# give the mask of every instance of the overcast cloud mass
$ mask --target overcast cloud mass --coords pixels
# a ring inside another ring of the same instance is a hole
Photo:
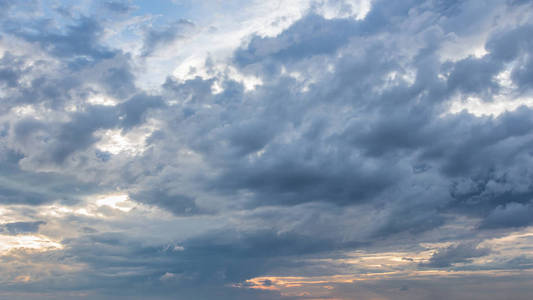
[[[257,0],[81,1],[0,0],[0,299],[150,299],[207,300],[214,299],[277,300],[324,299],[349,300],[447,299],[526,300],[533,296],[533,3],[526,0],[321,0],[261,1]]]

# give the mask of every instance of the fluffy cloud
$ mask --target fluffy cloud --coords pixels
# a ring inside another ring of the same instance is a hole
[[[517,271],[531,272],[531,257],[511,247],[503,248],[499,239],[522,239],[528,248],[533,200],[532,177],[533,111],[526,100],[514,109],[480,114],[467,109],[455,112],[452,108],[472,100],[500,107],[532,98],[532,5],[526,1],[375,1],[366,9],[367,1],[327,1],[302,4],[301,17],[275,15],[270,26],[286,22],[278,34],[252,33],[225,53],[202,54],[197,43],[204,36],[220,41],[227,29],[201,18],[210,8],[184,1],[159,7],[142,2],[117,1],[48,7],[35,15],[9,1],[0,1],[6,17],[0,24],[0,142],[0,213],[6,218],[0,229],[3,262],[0,295],[31,299],[43,291],[55,298],[243,299],[368,298],[395,299],[395,291],[407,300],[417,295],[479,299],[487,297],[482,283],[502,277],[507,290],[525,281]],[[448,272],[458,272],[466,285],[451,295],[438,287],[453,281]],[[152,72],[165,79],[162,85],[147,89],[141,79]],[[513,289],[518,300],[531,290]],[[183,77],[183,62],[194,61]],[[160,70],[157,58],[170,64]],[[338,7],[351,8],[343,14]]]

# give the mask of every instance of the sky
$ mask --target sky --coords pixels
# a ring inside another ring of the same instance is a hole
[[[0,299],[34,299],[315,300],[530,299],[533,292],[533,2],[525,0],[290,0],[219,0],[127,1],[0,0]]]

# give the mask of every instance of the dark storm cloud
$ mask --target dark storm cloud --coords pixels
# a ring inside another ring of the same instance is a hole
[[[396,234],[406,232],[413,234],[417,234],[437,228],[446,223],[446,217],[439,213],[438,209],[433,206],[435,205],[431,203],[424,205],[410,204],[393,210],[388,217],[383,225],[382,225],[375,231],[374,236],[378,238],[382,238]],[[435,197],[444,198],[440,195],[435,195]]]
[[[328,238],[320,239],[291,232],[281,233],[266,230],[247,232],[237,232],[233,230],[220,230],[186,240],[179,244],[179,248],[172,244],[168,245],[148,246],[138,240],[119,233],[94,234],[72,240],[63,240],[68,250],[64,255],[77,257],[89,266],[86,276],[91,277],[91,284],[98,282],[100,288],[97,292],[103,296],[116,294],[124,296],[135,294],[144,296],[153,295],[173,295],[179,299],[187,299],[192,296],[198,299],[210,299],[216,295],[226,299],[234,297],[251,297],[245,299],[281,299],[278,292],[256,291],[231,287],[231,283],[240,283],[252,277],[258,276],[279,267],[297,267],[304,268],[308,263],[294,261],[290,258],[300,258],[336,249],[357,246],[349,243],[342,245],[337,241]],[[70,288],[81,289],[87,288],[85,281],[74,278],[69,281]],[[129,275],[119,275],[125,270],[131,271]],[[122,291],[116,290],[117,286],[129,288]],[[103,274],[114,274],[113,279]],[[58,283],[47,282],[53,287]],[[198,289],[207,289],[199,293]]]
[[[523,107],[496,117],[478,117],[466,113],[442,116],[446,108],[442,103],[458,93],[478,96],[485,102],[501,90],[495,78],[507,63],[525,55],[527,25],[491,34],[486,46],[489,53],[481,58],[469,57],[453,62],[439,63],[436,52],[441,31],[430,29],[424,36],[425,47],[410,59],[398,54],[392,46],[370,37],[377,30],[395,30],[389,27],[390,18],[377,18],[381,14],[394,16],[407,23],[407,5],[378,2],[364,21],[328,20],[316,15],[307,16],[276,37],[263,38],[253,37],[247,46],[236,51],[234,59],[245,72],[252,69],[267,73],[265,84],[247,96],[237,89],[226,90],[215,97],[205,96],[205,84],[173,85],[174,93],[183,96],[190,94],[197,103],[185,108],[190,112],[181,124],[186,128],[192,128],[202,139],[192,138],[193,149],[204,153],[213,166],[223,171],[208,184],[211,191],[233,194],[237,191],[250,191],[256,205],[291,205],[308,202],[322,201],[344,205],[358,204],[367,201],[387,201],[393,203],[405,198],[404,209],[396,208],[381,232],[385,234],[405,231],[418,232],[438,227],[446,222],[441,213],[452,212],[487,217],[493,209],[508,202],[527,200],[530,194],[529,189],[514,187],[514,175],[531,163],[527,149],[531,144],[531,109]],[[383,193],[402,185],[410,178],[417,183],[418,173],[434,179],[424,184],[450,187],[436,196],[435,200],[422,204],[426,195],[392,196]],[[270,67],[283,64],[305,75],[324,60],[334,65],[335,72],[324,74],[304,92],[298,91],[299,83],[283,74],[279,68]],[[465,17],[476,7],[463,7],[460,3],[440,1],[437,7],[425,6],[416,8],[438,15],[445,9],[448,18]],[[415,70],[414,84],[399,78],[389,84],[383,77],[390,72],[406,74],[405,63]],[[209,111],[199,108],[202,101],[235,108],[229,111],[219,106]],[[210,118],[224,122],[224,128],[212,127]],[[342,107],[355,107],[349,115],[340,113]],[[346,122],[339,127],[330,113]],[[252,110],[245,102],[256,101]],[[444,18],[444,28],[453,22]],[[494,184],[505,186],[507,191],[496,188]],[[477,183],[486,187],[475,191]],[[423,165],[423,172],[412,171]],[[307,64],[297,64],[305,58]],[[472,181],[470,188],[463,185]],[[356,50],[358,55],[349,55]],[[412,217],[403,218],[405,213]]]
[[[504,205],[496,207],[484,220],[481,224],[481,228],[487,229],[496,228],[519,227],[527,226],[533,224],[533,205],[530,203],[515,203],[511,202]],[[531,195],[528,198],[529,201],[531,199]]]
[[[157,135],[172,136],[175,128],[186,128],[190,134],[186,138],[194,149],[203,154],[220,175],[206,179],[210,192],[234,195],[238,192],[251,192],[252,206],[271,205],[290,205],[320,201],[344,205],[360,204],[369,201],[394,203],[406,198],[404,208],[395,207],[394,213],[379,232],[386,234],[405,231],[418,232],[444,225],[445,219],[441,214],[451,211],[485,217],[498,206],[511,201],[507,196],[511,194],[526,199],[531,192],[521,189],[489,192],[493,181],[510,183],[505,174],[519,172],[515,166],[529,163],[527,148],[531,143],[530,109],[523,107],[495,118],[474,116],[466,113],[441,117],[447,106],[440,104],[458,93],[476,95],[487,101],[501,89],[494,77],[503,70],[504,63],[524,55],[524,46],[519,46],[509,54],[502,46],[511,43],[525,43],[513,35],[522,36],[527,29],[512,29],[492,34],[486,47],[490,53],[482,58],[469,57],[453,62],[439,63],[436,52],[441,31],[432,29],[424,34],[424,47],[410,59],[398,54],[393,47],[373,37],[367,26],[390,30],[387,19],[375,18],[379,14],[391,14],[408,23],[406,5],[390,5],[378,1],[364,21],[330,20],[311,14],[294,24],[278,36],[265,38],[253,37],[247,46],[236,51],[234,59],[244,72],[261,70],[266,75],[264,85],[247,95],[239,84],[228,80],[222,83],[225,90],[216,96],[206,93],[212,81],[199,78],[178,84],[169,79],[165,86],[177,99],[192,99],[178,108],[168,107],[169,112],[175,110],[173,120],[178,123],[167,132],[159,131]],[[417,183],[418,166],[423,166],[423,174],[434,179],[428,185],[449,186],[447,193],[440,191],[434,200],[422,205],[425,195],[397,195],[391,198],[390,192],[410,179]],[[280,64],[305,75],[315,71],[314,66],[325,62],[333,65],[335,72],[325,73],[304,92],[297,81],[281,73]],[[438,15],[444,8],[448,18],[463,17],[472,7],[463,7],[458,3],[439,2],[434,12],[427,6],[417,8]],[[388,83],[384,78],[388,73],[406,74],[406,64],[415,70],[414,84],[400,78]],[[458,182],[481,182],[488,184],[489,191],[457,191]],[[350,113],[339,113],[344,106],[354,108]],[[412,215],[407,223],[400,216],[406,212]],[[203,109],[202,104],[215,105],[210,110]],[[447,73],[446,78],[438,78],[441,72]],[[344,120],[339,127],[335,119]],[[501,179],[490,180],[491,175]]]
[[[385,83],[378,79],[387,71],[402,71],[393,53],[381,66],[379,59],[373,61],[373,68],[341,60],[337,66],[338,71],[328,79],[328,83],[343,79],[335,88],[335,97],[329,108],[333,108],[337,105],[364,104],[357,113],[361,121],[352,123],[341,136],[321,134],[335,129],[323,121],[321,130],[311,135],[302,135],[290,143],[278,144],[275,139],[290,125],[298,135],[305,128],[302,124],[307,115],[314,113],[313,106],[322,104],[324,91],[330,88],[319,83],[312,85],[307,93],[295,93],[289,81],[273,81],[260,88],[257,95],[269,100],[269,106],[256,108],[255,113],[260,112],[261,120],[271,120],[260,134],[246,135],[244,129],[254,133],[254,123],[246,122],[243,129],[236,119],[231,120],[227,129],[231,146],[249,150],[237,154],[232,163],[227,163],[227,169],[213,187],[231,190],[240,189],[252,191],[262,203],[291,204],[313,201],[326,201],[343,204],[359,202],[401,182],[400,178],[408,173],[390,162],[391,155],[400,155],[414,160],[413,165],[437,166],[425,171],[435,172],[451,185],[457,177],[465,180],[489,174],[495,168],[508,168],[510,161],[524,154],[531,141],[527,137],[533,127],[529,123],[531,111],[525,107],[496,118],[478,118],[467,113],[454,116],[438,117],[443,111],[436,101],[442,101],[457,91],[483,96],[499,92],[494,76],[502,70],[502,63],[494,58],[501,56],[499,49],[480,59],[471,57],[453,63],[448,62],[441,66],[437,61],[428,61],[435,66],[429,67],[421,61],[432,56],[424,52],[435,50],[427,47],[412,62],[423,76],[417,76],[414,84],[409,86],[407,82],[398,81],[398,85],[379,93],[368,92],[361,96],[355,87],[361,84],[361,90],[369,90],[357,80],[358,76],[377,79],[368,86]],[[288,33],[303,35],[298,30],[305,27],[299,22],[277,37],[265,39],[271,47],[263,47],[265,55],[255,56],[253,63],[283,62],[283,57],[276,56]],[[367,42],[367,47],[359,45],[367,56],[388,51],[384,46],[376,47]],[[247,48],[237,51],[236,59],[239,63],[243,53],[252,53],[256,43],[264,39],[255,38]],[[243,156],[263,148],[265,153],[253,160],[245,160]],[[438,69],[451,70],[446,82],[437,78]],[[373,157],[376,169],[365,169],[361,164]],[[278,106],[278,99],[300,99],[309,106],[285,100],[283,106]],[[321,36],[309,35],[306,43],[320,43]],[[489,200],[495,195],[488,195],[488,208],[494,208],[501,200]],[[361,161],[349,157],[362,149],[368,157],[360,156]],[[300,22],[331,22],[313,16]],[[330,53],[342,45],[330,43]],[[307,53],[306,57],[324,54],[319,51]],[[516,139],[514,146],[510,147],[504,141]],[[276,90],[276,94],[261,93],[267,89]],[[212,154],[222,156],[225,148],[217,148],[219,152]],[[279,116],[292,116],[292,120],[273,116],[274,112]],[[427,217],[438,221],[433,212]],[[326,152],[322,147],[336,150]],[[492,38],[492,45],[499,44]],[[355,78],[351,82],[345,78]]]
[[[461,114],[445,119],[433,133],[439,135],[432,144],[424,145],[420,158],[440,164],[442,173],[447,176],[454,177],[466,177],[486,174],[494,168],[506,168],[511,160],[519,160],[519,154],[527,154],[526,148],[531,142],[527,135],[531,132],[531,123],[528,117],[531,113],[531,109],[523,107],[513,112],[505,113],[496,118],[477,118],[468,114]],[[513,147],[509,147],[503,142],[513,140]]]
[[[323,201],[340,204],[348,204],[362,201],[377,194],[392,183],[396,176],[376,168],[366,169],[364,165],[360,165],[356,162],[344,161],[339,156],[325,156],[315,161],[306,161],[302,153],[288,153],[283,157],[278,157],[277,161],[263,161],[258,163],[246,164],[228,170],[216,182],[214,188],[227,189],[231,191],[242,189],[254,191],[260,204],[269,205],[277,204],[288,205],[316,201]]]

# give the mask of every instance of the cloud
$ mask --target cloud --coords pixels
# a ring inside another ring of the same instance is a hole
[[[448,247],[437,250],[431,257],[427,263],[421,263],[420,266],[424,267],[443,268],[450,267],[454,264],[459,263],[467,263],[471,262],[473,258],[485,256],[490,253],[490,249],[486,248],[479,248],[476,244],[470,243],[463,243],[461,244],[448,246]]]
[[[151,28],[147,30],[144,36],[143,46],[142,51],[142,56],[148,56],[152,54],[156,51],[177,41],[186,38],[189,31],[195,27],[194,23],[188,20],[181,19],[163,28],[156,28],[158,29]]]
[[[504,205],[496,207],[483,221],[480,226],[485,229],[494,228],[517,227],[527,226],[532,224],[533,222],[532,212],[533,210],[531,203],[519,203],[511,202]]]
[[[29,25],[30,28],[15,27],[8,32],[29,42],[38,44],[45,51],[57,57],[67,58],[86,57],[90,59],[101,59],[113,57],[114,52],[106,47],[98,44],[103,30],[99,22],[89,17],[80,17],[74,24],[66,26],[64,33],[54,30],[45,20]]]
[[[167,209],[177,215],[189,215],[201,213],[202,209],[198,208],[195,202],[195,199],[189,196],[175,193],[171,191],[167,191],[160,189],[153,189],[151,190],[144,190],[131,195],[133,199],[142,203],[154,205]]]
[[[280,34],[252,33],[227,54],[213,53],[185,77],[175,77],[173,63],[160,69],[154,60],[167,60],[166,51],[174,51],[175,59],[183,59],[198,42],[216,36],[207,29],[215,25],[223,31],[255,24],[220,24],[202,16],[203,9],[220,7],[214,2],[203,5],[185,1],[168,6],[126,1],[109,1],[96,5],[88,3],[72,6],[70,16],[46,9],[32,16],[2,0],[0,4],[11,9],[0,25],[0,101],[0,213],[5,220],[0,229],[11,242],[30,233],[46,236],[64,246],[37,253],[16,248],[5,255],[9,276],[0,276],[0,293],[13,293],[20,297],[45,290],[53,296],[68,298],[67,292],[82,293],[89,299],[141,298],[224,299],[386,298],[403,297],[463,297],[466,292],[446,294],[442,286],[454,280],[447,277],[453,270],[480,295],[486,295],[474,273],[493,278],[509,276],[516,270],[529,272],[531,258],[513,246],[490,246],[499,239],[510,239],[516,230],[527,245],[531,223],[533,109],[523,105],[485,115],[453,110],[454,104],[474,100],[495,105],[531,98],[531,11],[521,1],[375,1],[366,15],[320,13],[351,5],[354,1],[328,1],[309,6],[295,22],[280,19]],[[302,277],[304,283],[285,294],[275,277]],[[166,79],[162,85],[148,88],[141,79],[152,72]],[[110,193],[127,199],[110,205],[98,205]],[[437,276],[419,279],[430,270]],[[257,7],[243,2],[243,10]],[[253,286],[250,279],[265,278]]]
[[[2,224],[1,228],[2,226],[3,231],[7,231],[10,234],[16,235],[17,234],[30,233],[34,233],[38,231],[40,226],[46,224],[46,222],[40,221],[36,221],[34,222],[17,222]]]
[[[145,114],[148,109],[155,108],[159,108],[164,107],[164,101],[159,97],[155,96],[151,96],[143,94],[139,94],[134,96],[126,102],[121,103],[119,108],[119,112],[121,120],[121,127],[126,130],[145,122]]]
[[[0,76],[0,81],[5,87],[9,88],[13,88],[17,86],[20,79],[24,70],[23,62],[17,57],[13,55],[8,52],[6,52],[0,60]]]
[[[270,59],[274,62],[288,62],[315,55],[328,54],[333,52],[348,41],[351,35],[358,31],[358,22],[350,20],[339,19],[327,20],[321,16],[313,14],[309,14],[292,25],[286,30],[276,37],[263,37],[254,36],[245,49],[240,49],[235,52],[235,60],[238,65],[243,66]]]
[[[136,8],[128,1],[106,1],[103,5],[105,8],[113,12],[123,14],[128,13],[134,10]]]

